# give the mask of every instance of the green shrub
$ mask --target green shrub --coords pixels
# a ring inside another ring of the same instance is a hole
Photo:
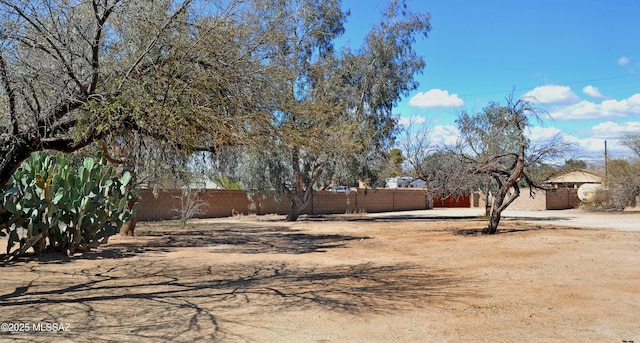
[[[131,218],[132,212],[136,210],[137,204],[130,211],[127,204],[134,194],[127,186],[132,177],[127,171],[119,177],[114,168],[103,159],[95,160],[89,157],[85,158],[81,166],[74,167],[66,154],[41,152],[32,154],[13,175],[11,180],[0,193],[0,236],[8,236],[7,257],[21,256],[32,246],[37,255],[44,250],[65,251],[70,255],[89,250],[107,242],[108,238],[117,233],[122,225]],[[19,242],[18,248],[13,248]]]

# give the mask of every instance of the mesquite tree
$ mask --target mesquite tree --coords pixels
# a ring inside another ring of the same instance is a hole
[[[607,205],[602,207],[606,209],[612,209],[623,210],[628,206],[634,207],[638,205],[637,200],[640,193],[640,133],[634,132],[626,132],[619,138],[621,144],[629,149],[632,153],[628,158],[610,160],[606,166],[606,174],[608,177],[606,187],[609,187],[611,197]]]
[[[464,162],[457,153],[443,143],[434,143],[434,135],[429,125],[418,126],[410,125],[404,132],[400,145],[406,157],[405,161],[409,173],[413,176],[424,181],[430,195],[444,199],[473,191],[477,186],[478,179],[469,174]]]
[[[640,133],[636,132],[627,132],[621,136],[620,141],[623,145],[630,149],[635,155],[636,158],[640,158]]]
[[[32,152],[49,149],[67,152],[75,151],[107,136],[133,131],[184,151],[201,150],[213,151],[226,144],[240,144],[244,133],[261,124],[259,103],[255,101],[270,83],[262,73],[259,61],[261,37],[248,35],[249,28],[233,7],[241,6],[235,1],[203,4],[190,0],[141,0],[137,1],[107,0],[70,1],[58,0],[0,0],[0,134],[0,186],[5,184],[13,172]]]
[[[490,234],[495,234],[501,219],[502,212],[520,195],[520,185],[526,185],[530,187],[532,197],[538,181],[531,177],[529,173],[530,167],[546,159],[553,158],[569,152],[569,146],[558,136],[543,142],[532,142],[526,137],[527,130],[531,127],[530,120],[537,119],[540,111],[529,98],[516,99],[509,97],[504,105],[497,103],[492,103],[477,114],[462,112],[457,120],[458,128],[460,132],[460,140],[456,150],[462,161],[466,163],[468,173],[484,179],[489,177],[495,189],[491,206],[488,228],[483,232]]]
[[[287,220],[295,221],[309,202],[316,183],[322,179],[345,178],[362,168],[359,162],[373,150],[382,148],[393,136],[396,124],[391,112],[395,104],[417,86],[414,75],[422,70],[424,63],[411,46],[418,35],[426,35],[430,29],[428,13],[414,14],[409,11],[403,1],[391,1],[379,24],[370,31],[359,49],[335,49],[334,42],[344,31],[343,24],[349,14],[341,10],[339,1],[300,0],[285,2],[273,0],[253,0],[255,27],[267,30],[272,33],[266,43],[269,59],[263,62],[274,70],[271,120],[268,132],[257,144],[239,152],[239,157],[248,160],[239,164],[243,183],[246,188],[263,192],[275,191],[288,197],[292,205]]]

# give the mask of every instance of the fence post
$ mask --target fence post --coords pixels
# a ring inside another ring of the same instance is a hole
[[[395,203],[396,189],[393,189],[392,194],[392,211],[395,211],[396,210]]]

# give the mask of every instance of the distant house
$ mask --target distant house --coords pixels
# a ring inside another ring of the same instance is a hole
[[[544,190],[534,189],[535,197],[529,196],[530,190],[526,188],[520,190],[520,195],[509,207],[509,209],[538,210],[558,210],[576,208],[581,204],[581,200],[578,195],[580,186],[587,185],[596,185],[598,186],[604,182],[604,177],[588,171],[582,170],[578,170],[570,172],[563,173],[550,178],[542,183],[546,186]],[[484,196],[474,194],[472,207],[484,207]]]
[[[411,177],[394,177],[392,178],[387,178],[386,181],[386,188],[408,188],[409,183],[414,179]]]
[[[604,177],[595,173],[583,170],[577,170],[570,172],[561,174],[549,179],[544,182],[548,187],[548,192],[553,191],[567,190],[571,192],[568,199],[571,207],[576,207],[582,202],[589,202],[606,195],[601,186],[605,179]]]
[[[582,170],[578,170],[570,172],[561,174],[544,181],[545,184],[551,186],[548,188],[567,188],[578,189],[581,185],[586,184],[602,184],[604,181],[604,177],[594,173],[588,171]]]
[[[426,187],[426,182],[423,180],[405,176],[406,177],[402,177],[386,178],[386,188],[422,188]]]
[[[209,179],[205,178],[197,178],[191,182],[189,186],[189,188],[194,189],[222,189],[222,187],[215,182]]]
[[[409,188],[426,188],[426,181],[419,179],[415,179],[409,183]]]

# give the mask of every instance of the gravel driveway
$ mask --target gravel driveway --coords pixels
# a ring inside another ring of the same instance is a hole
[[[523,210],[507,210],[503,212],[503,218],[519,218],[534,222],[542,222],[555,225],[570,227],[627,231],[640,231],[640,211],[616,213],[594,212],[589,212],[578,209],[570,209],[568,210],[553,210],[539,211],[533,210],[529,211]],[[407,219],[425,220],[439,218],[470,218],[480,216],[484,213],[484,209],[472,208],[438,208],[430,210],[378,213],[369,215],[377,218],[400,219],[402,218]]]

